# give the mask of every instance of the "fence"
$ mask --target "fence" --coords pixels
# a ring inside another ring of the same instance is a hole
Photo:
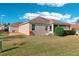
[[[3,40],[0,40],[0,52],[4,51],[3,50]]]

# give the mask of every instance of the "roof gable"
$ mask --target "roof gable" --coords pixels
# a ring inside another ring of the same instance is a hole
[[[28,22],[30,23],[41,24],[48,24],[49,22],[49,20],[45,18],[41,17],[36,17],[38,18],[35,18]]]
[[[17,23],[11,24],[9,26],[13,27],[17,27],[22,23],[18,22]]]
[[[54,24],[65,25],[69,25],[69,23],[63,22],[58,20],[52,19],[47,19],[42,17],[38,17],[34,19],[33,18],[30,22],[29,20],[29,23],[40,24],[49,24],[53,23]]]

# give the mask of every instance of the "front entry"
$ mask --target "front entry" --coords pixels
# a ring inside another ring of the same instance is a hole
[[[54,27],[53,24],[49,24],[51,25],[48,25],[48,34],[53,34],[53,32],[54,28],[52,27]]]

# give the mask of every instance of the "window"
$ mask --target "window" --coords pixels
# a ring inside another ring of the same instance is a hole
[[[35,24],[32,24],[32,30],[35,30]]]

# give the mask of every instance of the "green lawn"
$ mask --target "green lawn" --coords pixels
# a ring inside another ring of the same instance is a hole
[[[17,36],[13,36],[7,37],[5,38],[3,44],[4,42],[3,48],[4,46],[4,52],[1,52],[0,55],[5,56],[41,56],[39,55],[44,56],[63,56],[67,55],[65,56],[75,55],[79,55],[79,36],[75,35],[61,37],[55,36],[31,36],[19,35]],[[21,42],[22,44],[22,42],[25,43],[21,45],[17,45]],[[17,44],[14,43],[17,42]]]

